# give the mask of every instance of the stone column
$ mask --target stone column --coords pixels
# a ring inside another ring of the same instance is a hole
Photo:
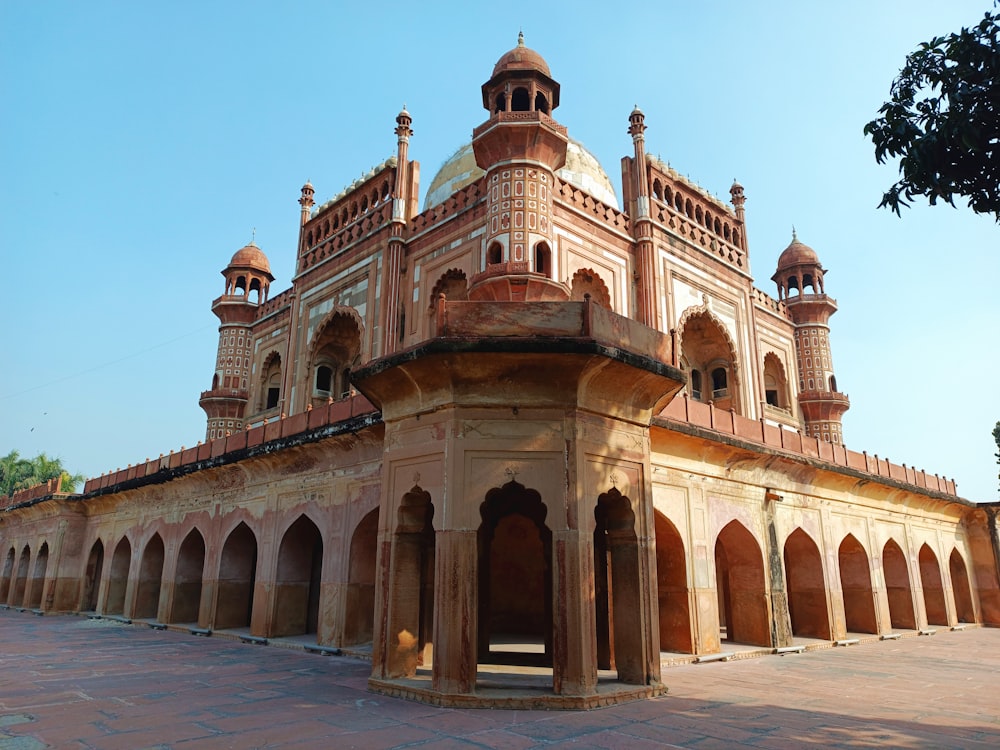
[[[471,693],[475,691],[477,667],[477,532],[467,530],[445,530],[436,532],[432,686],[434,690],[444,693]]]

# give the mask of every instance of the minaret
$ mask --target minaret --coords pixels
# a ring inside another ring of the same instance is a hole
[[[628,133],[633,137],[634,153],[634,160],[632,172],[634,179],[635,202],[633,208],[633,234],[635,241],[635,275],[637,283],[637,307],[636,316],[639,321],[650,327],[657,328],[657,288],[655,250],[652,237],[652,224],[650,216],[649,179],[645,153],[644,138],[645,126],[643,113],[636,104],[630,115]]]
[[[794,335],[799,375],[799,401],[807,434],[830,443],[843,444],[841,419],[850,405],[848,397],[837,390],[829,339],[829,319],[837,309],[836,301],[826,295],[824,287],[824,270],[815,251],[799,241],[793,229],[792,241],[779,258],[776,271],[772,278],[778,286],[779,298],[783,300],[795,326]]]
[[[205,411],[208,418],[206,440],[216,439],[243,429],[243,419],[248,399],[248,387],[252,357],[252,327],[259,305],[266,301],[270,283],[273,279],[267,256],[252,242],[235,253],[223,274],[225,281],[225,293],[212,302],[212,310],[220,320],[219,341],[215,371],[210,390],[202,392],[199,404]]]
[[[730,189],[731,201],[734,207],[739,228],[739,239],[735,242],[745,253],[748,249],[746,232],[745,211],[745,204],[746,200],[743,186],[734,179],[734,181]]]
[[[568,289],[557,281],[553,236],[552,213],[555,172],[564,165],[568,140],[566,128],[555,121],[550,114],[559,104],[560,85],[551,78],[547,63],[538,53],[524,46],[523,34],[519,34],[517,46],[502,56],[495,66],[491,78],[482,87],[483,106],[491,113],[489,119],[473,130],[473,147],[477,164],[486,172],[487,212],[485,251],[478,274],[471,279],[469,298],[518,300],[568,299]]]

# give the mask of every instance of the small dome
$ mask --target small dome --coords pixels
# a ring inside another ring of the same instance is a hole
[[[793,232],[793,239],[790,245],[783,251],[778,260],[777,267],[778,271],[795,266],[804,265],[811,265],[820,266],[820,261],[816,252],[810,247],[800,242]]]
[[[505,71],[511,71],[536,70],[551,78],[550,70],[544,58],[537,52],[525,46],[523,33],[519,33],[517,46],[502,56],[495,65],[492,75],[493,78]]]
[[[566,160],[564,166],[556,171],[556,175],[562,180],[569,183],[617,210],[619,206],[614,188],[608,176],[594,155],[577,141],[570,139],[567,145]],[[485,173],[477,164],[471,141],[464,145],[445,161],[431,182],[424,203],[424,210],[443,203],[452,194],[481,178]]]
[[[236,267],[253,269],[271,275],[270,267],[268,259],[261,249],[252,242],[236,252],[229,263],[229,267]]]

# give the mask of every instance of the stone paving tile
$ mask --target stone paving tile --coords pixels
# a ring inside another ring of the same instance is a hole
[[[978,629],[785,656],[670,667],[662,676],[670,691],[666,697],[588,712],[457,710],[392,699],[365,691],[370,666],[360,661],[120,625],[94,626],[92,621],[67,616],[39,618],[0,609],[0,750],[72,749],[77,750],[224,748],[389,748],[539,750],[676,747],[709,750],[716,748],[1000,748],[1000,630]]]

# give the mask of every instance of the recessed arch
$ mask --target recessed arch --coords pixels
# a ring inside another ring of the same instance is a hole
[[[84,584],[81,602],[81,611],[97,612],[100,584],[103,575],[104,561],[104,546],[101,539],[97,539],[91,547],[84,575]]]
[[[591,268],[583,268],[577,270],[573,275],[571,282],[571,289],[570,300],[575,301],[583,301],[588,293],[592,303],[609,310],[612,309],[609,289],[599,274]]]
[[[719,532],[715,547],[715,558],[720,625],[726,641],[771,647],[770,621],[763,560],[760,546],[752,534],[738,521],[732,520]]]
[[[42,606],[44,589],[47,571],[49,552],[49,547],[46,541],[41,546],[36,554],[27,598],[26,606],[33,609],[40,609]]]
[[[245,628],[251,625],[256,576],[257,558],[257,540],[255,534],[246,523],[241,521],[228,536],[222,550],[216,596],[215,629]]]
[[[479,600],[478,605],[478,659],[480,663],[498,663],[528,666],[552,666],[552,572],[551,568],[552,534],[545,522],[547,511],[539,493],[513,480],[500,487],[489,490],[480,508],[481,522],[478,531]],[[519,644],[518,649],[509,649],[510,642]]]
[[[29,545],[25,544],[19,556],[17,566],[17,571],[12,584],[11,591],[7,602],[13,606],[24,606],[29,574],[31,553]]]
[[[916,624],[911,587],[906,559],[900,547],[893,539],[889,539],[883,548],[882,557],[882,564],[890,615],[891,627],[896,628],[916,629]]]
[[[164,559],[164,547],[162,539],[158,533],[154,533],[147,543],[143,551],[137,584],[134,612],[134,618],[157,618],[160,597]]]
[[[4,560],[2,571],[2,578],[0,578],[0,602],[6,602],[10,593],[11,582],[14,575],[14,567],[16,552],[13,546],[10,547]]]
[[[330,399],[336,400],[350,394],[350,371],[360,363],[364,326],[358,312],[353,308],[337,306],[330,311],[314,332],[310,346],[309,391],[314,406],[322,405]]]
[[[972,623],[976,622],[975,610],[967,567],[963,557],[957,548],[953,548],[949,560],[949,571],[951,576],[952,586],[955,598],[956,610],[958,622],[967,623]]]
[[[926,543],[921,546],[918,556],[921,583],[923,591],[927,620],[927,624],[949,625],[940,565],[936,555]]]
[[[773,352],[768,352],[764,358],[764,369],[763,367],[765,394],[765,404],[788,411],[790,403],[787,380],[784,367],[778,356]]]
[[[288,636],[318,633],[324,546],[321,531],[307,515],[300,515],[289,527],[282,537],[279,548],[276,574],[274,584],[274,608],[272,615],[271,636]]]
[[[172,611],[168,618],[169,622],[192,623],[199,623],[206,551],[204,537],[197,528],[193,528],[186,535],[179,548],[177,557],[174,584]]]
[[[119,615],[124,614],[124,607],[132,553],[131,545],[127,537],[123,537],[117,544],[113,553],[109,575],[109,581],[107,598],[104,609],[104,614]]]
[[[439,277],[431,291],[429,307],[434,309],[441,294],[444,294],[446,299],[450,301],[459,300],[466,300],[468,296],[468,281],[464,271],[457,268],[451,268]]]
[[[796,528],[788,537],[784,546],[784,563],[789,612],[793,635],[831,640],[831,629],[822,559],[819,549],[813,539],[802,528]]]
[[[367,643],[373,640],[376,575],[377,541],[379,517],[379,509],[375,508],[364,516],[352,533],[348,566],[348,583],[344,633],[344,643],[348,645]]]
[[[871,571],[868,554],[856,537],[848,533],[841,543],[838,550],[838,563],[845,614],[845,626],[849,633],[877,633],[878,629],[871,576]]]
[[[263,411],[277,408],[281,400],[282,363],[281,354],[273,349],[264,359],[261,369],[261,374],[259,382],[260,391],[259,402],[259,409]]]
[[[688,653],[693,653],[693,644],[685,549],[683,539],[674,524],[658,511],[654,511],[656,550],[656,571],[659,619],[660,650]]]
[[[712,390],[700,390],[702,400],[711,399],[718,408],[740,410],[738,367],[736,348],[724,324],[703,306],[688,308],[681,317],[678,326],[681,336],[681,357],[691,371],[697,370],[711,380]],[[689,384],[689,393],[693,397],[696,390]]]

